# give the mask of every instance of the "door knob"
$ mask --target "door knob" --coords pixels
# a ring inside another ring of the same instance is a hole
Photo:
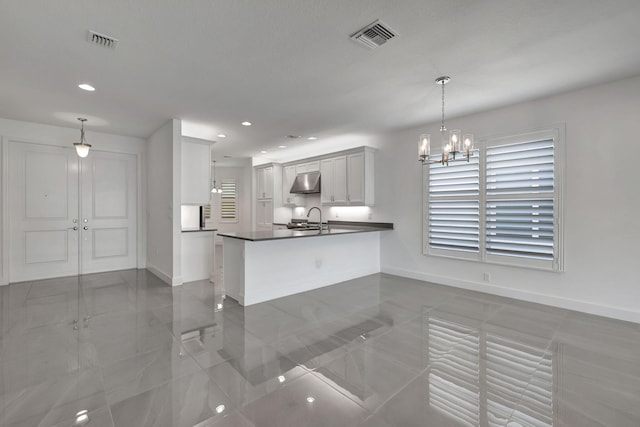
[[[78,227],[76,226],[73,227],[68,229],[71,230],[77,231],[78,229]]]
[[[84,230],[88,230],[88,226],[84,226],[83,229]]]

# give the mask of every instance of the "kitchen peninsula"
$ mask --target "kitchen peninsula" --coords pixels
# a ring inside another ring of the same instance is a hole
[[[282,230],[229,233],[218,233],[224,238],[223,252],[224,281],[227,295],[246,306],[376,273],[380,271],[380,236],[381,232],[393,229],[393,224],[340,221],[329,221],[327,230]]]

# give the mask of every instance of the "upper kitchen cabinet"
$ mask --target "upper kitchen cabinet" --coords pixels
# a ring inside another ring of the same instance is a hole
[[[360,149],[351,151],[341,155],[322,160],[320,165],[321,171],[322,186],[321,203],[325,205],[346,206],[374,206],[374,159],[375,151],[367,146]]]
[[[274,183],[274,165],[269,166],[256,168],[256,196],[258,200],[269,199],[273,199]]]
[[[205,205],[210,203],[211,191],[211,144],[207,141],[183,137],[181,147],[181,204]]]
[[[299,164],[295,165],[296,170],[296,174],[306,173],[311,172],[315,172],[320,171],[320,161],[316,160],[317,161],[313,161]]]
[[[321,160],[320,164],[321,178],[321,203],[327,205],[345,205],[347,201],[347,156],[339,156]]]

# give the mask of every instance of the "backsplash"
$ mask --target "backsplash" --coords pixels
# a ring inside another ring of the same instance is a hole
[[[374,207],[361,206],[344,206],[336,207],[322,206],[320,202],[320,194],[308,194],[306,197],[306,202],[304,207],[292,208],[292,218],[305,218],[310,208],[314,206],[320,207],[322,209],[323,221],[332,220],[359,221],[374,221],[376,220]],[[317,211],[314,215],[312,212],[312,217],[316,220]]]

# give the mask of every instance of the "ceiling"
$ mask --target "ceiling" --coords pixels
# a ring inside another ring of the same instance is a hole
[[[440,113],[440,89],[433,80],[444,73],[454,78],[447,86],[447,117],[453,117],[608,81],[640,74],[640,0],[431,0],[256,0],[128,0],[107,1],[85,0],[0,0],[0,117],[76,128],[78,116],[88,117],[87,130],[146,138],[170,118],[184,119],[184,133],[197,138],[217,140],[214,149],[218,156],[261,156],[278,161],[306,151],[318,153],[326,147],[363,141],[374,135],[438,120]],[[373,51],[350,40],[348,36],[379,18],[399,35]],[[87,42],[88,29],[118,38],[115,50]],[[84,92],[76,86],[85,82],[97,87],[95,92]],[[254,123],[251,127],[240,126],[245,119]],[[289,133],[303,138],[287,140]],[[318,136],[318,141],[307,141],[308,136]]]

